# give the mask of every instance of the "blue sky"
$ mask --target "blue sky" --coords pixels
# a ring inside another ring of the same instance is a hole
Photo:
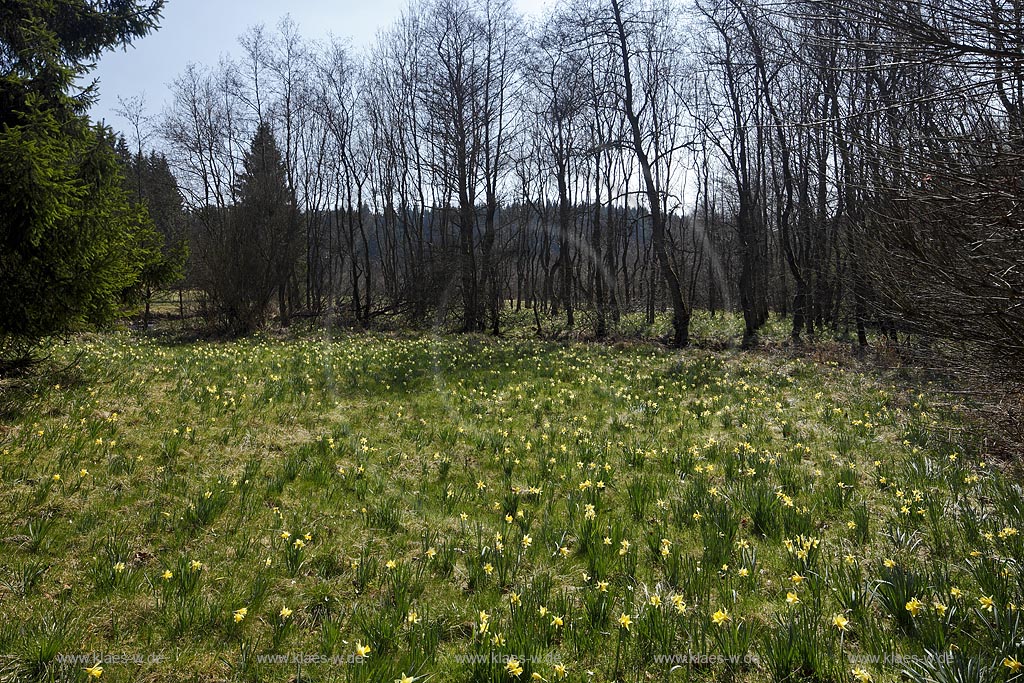
[[[125,98],[145,94],[147,114],[156,115],[162,110],[168,95],[167,85],[191,62],[214,65],[222,54],[238,53],[237,38],[250,26],[261,23],[273,28],[285,14],[291,14],[305,37],[317,39],[332,35],[350,39],[354,47],[362,47],[370,44],[379,30],[388,26],[410,3],[405,0],[167,0],[160,30],[138,41],[125,52],[119,51],[104,55],[91,75],[100,79],[98,101],[90,112],[94,119],[103,119],[116,129],[125,130],[126,122],[114,112],[118,107],[118,96]],[[515,0],[521,12],[532,14],[549,4],[550,0]]]

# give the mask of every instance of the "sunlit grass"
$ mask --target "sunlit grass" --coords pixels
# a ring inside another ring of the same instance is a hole
[[[171,345],[122,334],[81,337],[52,350],[54,368],[78,359],[76,369],[18,389],[17,409],[0,433],[1,579],[0,670],[10,680],[83,680],[97,675],[93,663],[61,663],[60,657],[90,652],[162,660],[104,664],[100,680],[216,680],[459,681],[764,680],[897,680],[904,669],[919,680],[1007,680],[1024,660],[1017,608],[1022,599],[1021,488],[987,460],[948,408],[932,408],[933,396],[889,385],[878,376],[783,355],[540,342],[522,338],[363,335]],[[729,334],[737,319],[724,316],[695,322],[697,337]],[[265,662],[267,654],[305,658],[306,664]]]

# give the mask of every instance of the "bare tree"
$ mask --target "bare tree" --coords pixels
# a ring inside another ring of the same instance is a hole
[[[630,129],[630,142],[640,168],[652,226],[652,242],[662,277],[666,285],[673,312],[673,331],[671,342],[674,347],[685,347],[689,341],[690,308],[683,298],[680,282],[668,250],[666,232],[666,218],[663,206],[665,189],[657,184],[654,167],[657,157],[652,158],[652,137],[657,138],[660,132],[658,119],[643,115],[654,110],[658,97],[668,96],[661,78],[645,81],[643,88],[637,88],[634,79],[634,64],[658,57],[658,50],[678,49],[670,42],[655,47],[656,43],[648,42],[648,49],[638,54],[631,44],[633,34],[632,25],[643,20],[643,15],[624,16],[620,0],[611,0],[612,37],[618,53],[621,82],[620,103]],[[658,35],[670,39],[669,27],[659,22],[656,27],[661,30]],[[666,15],[659,13],[652,16],[663,19]]]

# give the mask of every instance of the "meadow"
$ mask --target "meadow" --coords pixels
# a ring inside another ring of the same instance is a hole
[[[841,353],[822,356],[700,347],[676,353],[645,342],[611,344],[379,333],[178,344],[124,332],[81,336],[50,348],[50,371],[6,389],[0,448],[0,680],[460,682],[591,681],[1007,681],[1024,669],[1022,538],[1018,531],[1024,500],[1017,473],[987,456],[982,430],[940,389],[872,369]]]

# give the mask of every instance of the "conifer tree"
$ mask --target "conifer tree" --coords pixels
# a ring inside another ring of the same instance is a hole
[[[118,313],[124,292],[138,282],[152,237],[152,225],[143,209],[130,203],[108,131],[92,124],[84,113],[95,95],[93,86],[76,92],[75,79],[86,75],[99,55],[154,30],[164,2],[61,0],[6,0],[0,4],[0,263],[0,371],[23,366],[38,342],[46,337],[106,322]]]
[[[204,248],[203,287],[218,306],[230,332],[245,333],[258,328],[264,323],[275,292],[284,287],[295,259],[296,241],[294,234],[294,201],[288,188],[284,161],[269,125],[265,123],[258,126],[249,149],[243,159],[243,168],[235,189],[237,204],[232,208],[225,230]]]

